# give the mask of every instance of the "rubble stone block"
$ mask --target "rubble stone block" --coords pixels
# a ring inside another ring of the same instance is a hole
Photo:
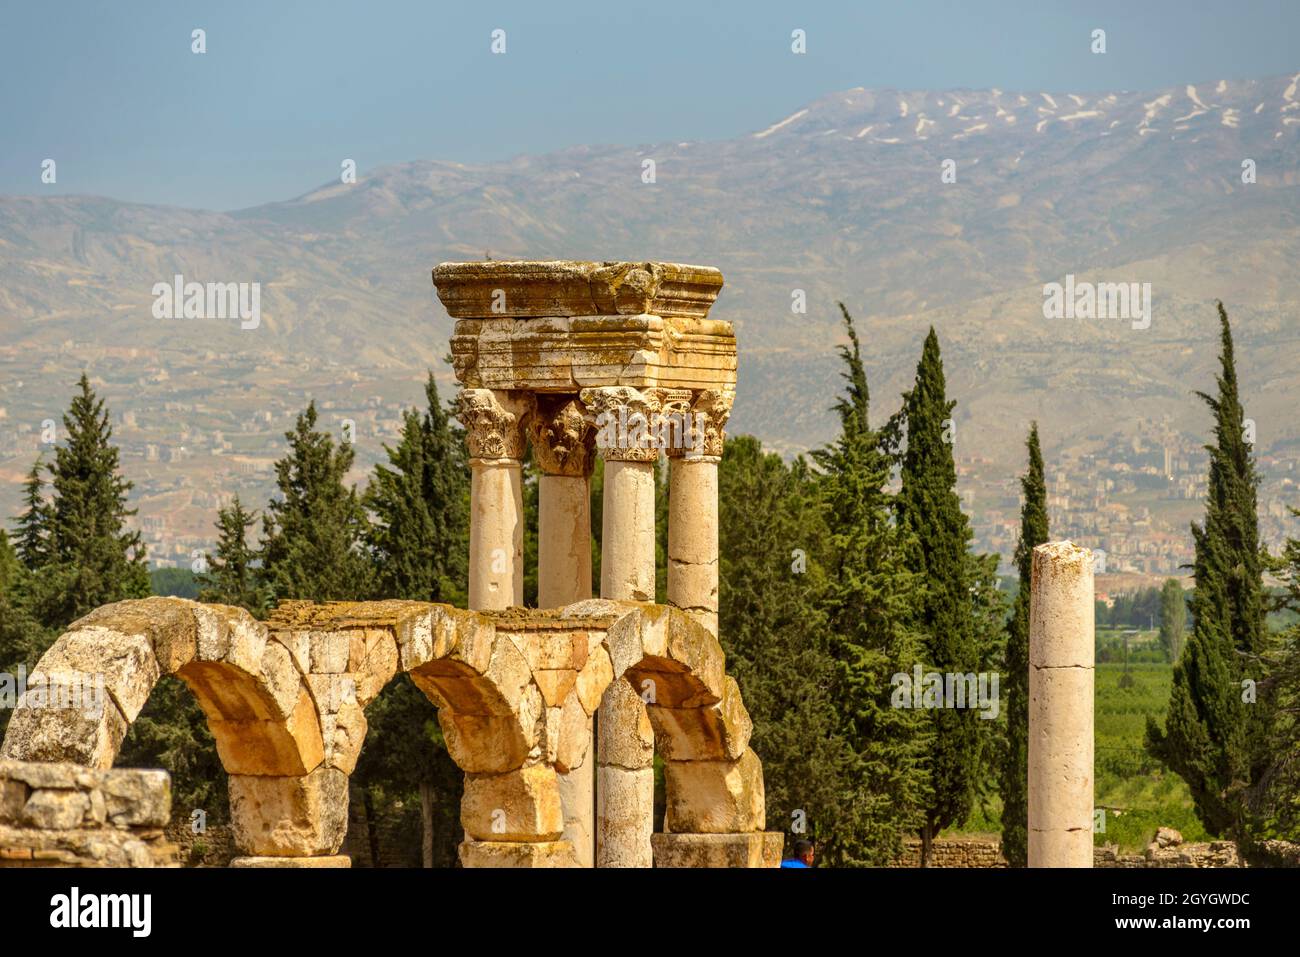
[[[765,822],[764,790],[761,763],[752,750],[747,749],[737,761],[669,761],[665,763],[665,784],[667,795],[664,830],[673,833],[742,833],[762,830]]]

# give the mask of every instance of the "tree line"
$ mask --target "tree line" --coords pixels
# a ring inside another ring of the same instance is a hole
[[[1028,429],[1014,598],[998,587],[998,556],[977,553],[956,491],[954,410],[934,329],[925,338],[913,381],[891,416],[874,416],[856,326],[841,303],[847,343],[838,348],[843,386],[833,404],[838,430],[826,446],[787,461],[748,435],[728,438],[719,468],[720,638],[754,723],[753,746],[764,762],[769,826],[818,842],[820,859],[831,865],[886,865],[899,858],[906,838],[919,838],[923,866],[940,831],[964,824],[978,808],[1001,821],[1004,854],[1015,867],[1026,860],[1029,582],[1032,547],[1049,540],[1043,460],[1036,423]],[[1147,728],[1147,748],[1187,781],[1207,830],[1248,844],[1297,833],[1297,626],[1273,635],[1264,626],[1268,610],[1300,607],[1300,542],[1273,558],[1258,546],[1253,455],[1244,440],[1228,320],[1220,305],[1223,351],[1216,395],[1202,395],[1216,418],[1206,519],[1194,528],[1197,584],[1184,648],[1166,644],[1176,665],[1169,714]],[[361,491],[346,483],[354,448],[320,428],[314,401],[299,415],[275,470],[277,494],[257,512],[236,498],[217,514],[217,545],[200,580],[200,600],[240,606],[261,617],[280,600],[405,599],[466,604],[469,498],[466,442],[429,375],[423,408],[404,411],[400,435]],[[52,460],[33,465],[12,537],[0,530],[0,668],[31,667],[62,629],[95,606],[150,593],[143,544],[128,528],[130,483],[121,477],[107,412],[83,374]],[[403,675],[366,708],[370,732],[351,784],[370,824],[383,808],[407,812],[402,862],[449,867],[456,855],[461,778],[443,743],[433,706]],[[177,680],[163,680],[124,743],[120,762],[170,769],[178,813],[199,806],[221,819],[226,800],[224,775],[197,704]],[[941,674],[1000,673],[1000,714],[988,721],[974,708],[913,708],[895,694],[897,679],[917,668]],[[537,469],[525,462],[525,602],[536,603]],[[667,482],[662,466],[658,473],[659,600],[664,601]],[[1181,588],[1173,581],[1155,596],[1163,629],[1184,608]],[[594,567],[598,581],[602,469],[598,459],[591,486]],[[1288,584],[1273,598],[1261,586],[1265,569]],[[375,860],[381,853],[373,826],[366,836]]]

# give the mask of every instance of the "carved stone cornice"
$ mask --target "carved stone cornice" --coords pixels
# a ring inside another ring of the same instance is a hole
[[[524,424],[535,404],[535,398],[529,393],[510,393],[484,389],[464,389],[458,395],[455,414],[467,431],[467,441],[471,458],[495,459],[503,458],[522,459],[525,448]]]
[[[537,463],[545,475],[588,477],[591,473],[594,461],[595,432],[582,405],[575,396],[539,397],[537,412],[528,419],[528,429]]]

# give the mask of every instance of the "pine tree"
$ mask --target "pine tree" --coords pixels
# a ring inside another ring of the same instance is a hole
[[[33,496],[40,494],[32,476],[28,476],[28,515],[41,515],[35,523],[45,525],[44,559],[33,587],[32,612],[45,628],[60,629],[98,606],[129,598],[148,597],[150,589],[144,549],[139,533],[126,529],[127,519],[136,514],[126,506],[132,483],[119,476],[119,452],[110,442],[112,433],[104,403],[96,397],[84,372],[78,390],[63,420],[65,438],[49,468],[53,495],[41,512],[33,512]],[[24,534],[34,527],[29,523],[22,525]]]
[[[952,448],[952,411],[956,403],[948,401],[937,335],[932,327],[925,341],[913,388],[903,397],[907,440],[901,471],[902,486],[896,500],[898,522],[913,535],[906,559],[910,570],[923,582],[915,624],[923,637],[925,658],[932,669],[942,674],[962,674],[978,672],[980,652],[975,642],[969,545],[972,536],[956,490],[956,474]],[[930,793],[919,833],[921,840],[921,866],[928,866],[931,843],[943,828],[963,823],[973,808],[981,766],[979,716],[974,708],[939,707],[928,710],[932,734],[929,757]]]
[[[1019,585],[1007,631],[1003,693],[1006,704],[1006,738],[1002,754],[1001,782],[1002,810],[1002,853],[1012,867],[1027,867],[1027,838],[1028,796],[1027,773],[1028,719],[1029,621],[1033,549],[1049,540],[1045,477],[1037,424],[1032,423],[1027,441],[1028,469],[1021,479],[1022,502],[1020,535],[1015,554]]]
[[[241,607],[260,617],[264,610],[264,598],[258,581],[257,552],[248,543],[247,532],[256,523],[256,513],[247,512],[236,494],[229,507],[219,509],[217,524],[219,535],[216,554],[207,557],[208,571],[199,577],[199,601],[231,605]]]
[[[1244,415],[1239,396],[1231,330],[1226,312],[1220,302],[1221,352],[1216,396],[1198,393],[1215,416],[1215,444],[1206,446],[1211,459],[1204,524],[1193,525],[1195,590],[1191,602],[1193,628],[1175,668],[1164,731],[1149,717],[1147,727],[1148,747],[1188,783],[1198,816],[1209,833],[1248,843],[1253,829],[1246,795],[1266,765],[1269,717],[1266,701],[1244,702],[1243,679],[1261,680],[1269,641],[1264,625],[1262,570],[1256,515],[1257,480],[1251,450],[1244,433]]]
[[[827,533],[813,477],[801,458],[788,467],[777,454],[764,453],[758,439],[746,436],[727,440],[719,469],[720,633],[729,672],[737,680],[754,726],[751,745],[763,758],[768,826],[786,828],[794,839],[815,838],[823,860],[866,856],[851,843],[854,834],[841,818],[852,813],[840,798],[854,791],[855,756],[843,734],[835,699],[836,663],[830,652],[829,635],[820,602],[827,580],[817,555]]]
[[[918,810],[926,789],[924,725],[920,711],[891,707],[892,676],[909,672],[918,658],[917,637],[907,624],[914,614],[912,597],[921,583],[902,561],[908,537],[891,519],[892,502],[887,490],[892,458],[881,448],[882,436],[869,425],[869,392],[856,331],[847,309],[839,304],[850,343],[839,348],[848,390],[835,404],[842,432],[832,445],[815,451],[812,458],[822,471],[821,498],[829,529],[824,544],[828,580],[823,603],[836,667],[832,699],[837,702],[842,723],[841,731],[853,752],[852,790],[842,796],[842,816],[838,822],[831,863],[884,866],[901,855],[903,834],[919,825]]]
[[[275,600],[298,599],[318,601],[337,600],[360,600],[369,597],[372,579],[371,567],[362,547],[367,528],[366,515],[355,487],[346,488],[343,481],[355,458],[350,444],[344,442],[336,447],[330,435],[316,430],[317,414],[313,401],[298,417],[294,430],[285,434],[291,449],[275,466],[280,497],[271,501],[264,519],[263,577]]]
[[[377,465],[363,501],[374,517],[368,537],[376,566],[376,593],[380,596],[464,605],[468,542],[468,467],[463,437],[439,399],[436,383],[431,372],[425,386],[427,408],[422,416],[412,409],[404,413],[400,440],[395,448],[385,447],[389,463]]]
[[[1160,598],[1161,604],[1159,638],[1170,662],[1175,663],[1179,660],[1185,640],[1186,620],[1186,598],[1182,586],[1176,579],[1169,578],[1161,589]]]
[[[41,474],[41,463],[39,458],[28,473],[24,486],[23,499],[24,509],[17,521],[17,557],[28,570],[35,570],[44,567],[49,558],[49,508],[43,496],[44,483]]]

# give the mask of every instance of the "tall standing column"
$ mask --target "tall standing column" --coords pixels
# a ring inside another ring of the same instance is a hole
[[[471,473],[471,504],[469,558],[469,606],[475,610],[498,610],[523,604],[523,515],[521,462],[525,444],[523,425],[531,406],[532,395],[481,389],[465,389],[459,394],[457,415],[467,430]]]
[[[1094,650],[1094,589],[1091,553],[1066,541],[1036,546],[1032,559],[1029,663],[1028,822],[1028,865],[1032,867],[1091,867],[1093,862]]]
[[[542,472],[539,481],[538,576],[538,605],[542,608],[559,608],[591,597],[590,477],[594,460],[593,433],[579,401],[567,396],[558,398],[540,397],[538,413],[530,419],[530,433],[535,457]],[[594,743],[587,748],[581,765],[559,773],[559,787],[564,816],[563,838],[573,843],[575,860],[580,867],[595,866],[595,778],[596,748]],[[587,733],[592,740],[592,724],[589,718]]]
[[[596,421],[596,443],[605,462],[602,517],[601,598],[618,600],[655,601],[655,465],[659,452],[653,431],[663,396],[656,390],[639,391],[625,386],[583,390],[582,400]],[[597,867],[652,867],[653,799],[653,733],[643,703],[625,680],[619,679],[607,691],[597,712],[597,837],[596,860]]]
[[[734,398],[732,394],[706,390],[699,393],[689,410],[672,414],[686,417],[680,428],[673,428],[666,433],[674,437],[667,451],[670,458],[667,592],[668,602],[687,611],[716,636],[718,632],[718,469],[724,442],[724,428]]]

